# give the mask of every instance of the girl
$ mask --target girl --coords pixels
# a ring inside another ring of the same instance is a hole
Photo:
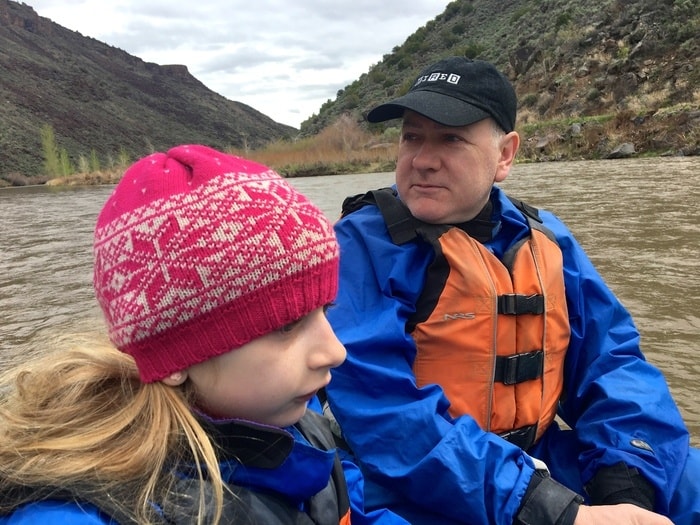
[[[188,145],[146,157],[129,168],[98,216],[94,240],[94,288],[105,317],[111,344],[84,343],[33,361],[2,375],[0,410],[0,524],[49,523],[93,524],[116,523],[308,523],[327,524],[350,523],[350,503],[344,474],[325,420],[306,406],[330,380],[330,369],[342,363],[346,353],[326,321],[324,310],[337,291],[338,246],[332,229],[322,212],[269,168],[201,146]],[[363,519],[360,485],[353,487],[353,518]],[[370,521],[402,522],[383,511],[368,517]],[[344,464],[359,483],[356,467]]]

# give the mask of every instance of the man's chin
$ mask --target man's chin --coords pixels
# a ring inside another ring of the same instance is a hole
[[[424,222],[435,224],[443,224],[450,223],[449,217],[445,214],[444,205],[442,205],[438,202],[433,200],[425,203],[426,199],[420,199],[422,202],[413,203],[413,205],[409,205],[409,209],[414,217]]]

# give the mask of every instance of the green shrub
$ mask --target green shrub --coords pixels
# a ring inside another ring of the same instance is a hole
[[[468,42],[465,46],[462,51],[463,56],[470,58],[476,58],[482,54],[487,48],[483,45],[478,43],[472,42]]]
[[[571,15],[568,11],[564,13],[560,13],[557,17],[555,23],[555,27],[557,30],[570,24],[572,19]]]
[[[60,164],[60,175],[64,177],[68,176],[73,174],[74,172],[67,150],[65,148],[61,148],[59,156]]]
[[[594,101],[599,99],[601,95],[601,93],[596,87],[589,89],[586,94],[586,100],[589,101]]]
[[[511,15],[510,19],[510,23],[514,23],[516,22],[527,13],[529,12],[529,7],[525,6],[523,6],[519,8]]]
[[[58,177],[61,173],[60,155],[56,144],[54,131],[52,126],[46,123],[40,130],[41,141],[44,160],[44,167],[45,175],[52,177]]]
[[[521,97],[520,101],[522,106],[525,107],[534,107],[537,103],[539,96],[537,93],[529,93]]]
[[[474,10],[474,6],[469,2],[464,1],[460,9],[460,11],[462,15],[467,15],[473,12]]]
[[[456,35],[461,35],[465,33],[466,31],[466,25],[462,22],[458,22],[451,28],[451,32]]]

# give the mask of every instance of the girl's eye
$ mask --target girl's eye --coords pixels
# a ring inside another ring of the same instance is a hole
[[[283,326],[278,331],[284,334],[290,333],[301,323],[301,319],[294,321]]]
[[[292,332],[308,318],[310,314],[306,316],[291,322],[281,327],[278,331],[283,334],[287,334]],[[326,304],[322,307],[324,315],[327,311],[327,310],[335,305],[332,301],[331,303]]]

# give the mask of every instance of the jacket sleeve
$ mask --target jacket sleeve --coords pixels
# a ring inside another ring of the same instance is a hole
[[[12,514],[8,516],[0,516],[0,525],[25,525],[48,524],[95,525],[117,525],[116,521],[112,521],[91,504],[79,504],[69,501],[46,500],[28,504],[18,509]]]
[[[680,477],[689,449],[689,435],[662,373],[646,360],[640,349],[640,336],[630,315],[604,281],[566,227],[550,213],[542,212],[545,223],[555,234],[563,251],[567,302],[571,327],[571,339],[565,365],[566,392],[561,407],[561,416],[575,431],[581,452],[578,459],[583,483],[594,482],[586,488],[600,501],[615,501],[611,491],[619,490],[614,480],[620,476],[606,475],[622,463],[653,486],[655,493],[655,511],[667,512],[670,499]]]
[[[341,461],[347,484],[351,510],[351,521],[352,525],[410,525],[410,523],[398,515],[385,508],[380,508],[371,510],[365,509],[364,498],[364,484],[363,475],[352,459],[348,458]]]
[[[369,498],[379,507],[392,503],[392,498],[410,502],[437,517],[433,522],[467,521],[476,524],[512,524],[535,470],[532,461],[520,449],[493,435],[482,431],[471,417],[451,418],[447,411],[448,403],[441,389],[435,385],[417,388],[412,371],[415,348],[411,339],[404,331],[405,321],[415,301],[424,271],[432,256],[427,248],[423,254],[420,246],[394,246],[386,235],[384,225],[375,208],[367,207],[348,216],[335,226],[341,247],[341,281],[337,304],[328,311],[329,320],[348,353],[347,362],[333,370],[333,379],[327,389],[330,405],[347,441],[361,464],[366,482],[390,488],[376,492],[366,489]],[[407,258],[407,250],[418,250]]]

